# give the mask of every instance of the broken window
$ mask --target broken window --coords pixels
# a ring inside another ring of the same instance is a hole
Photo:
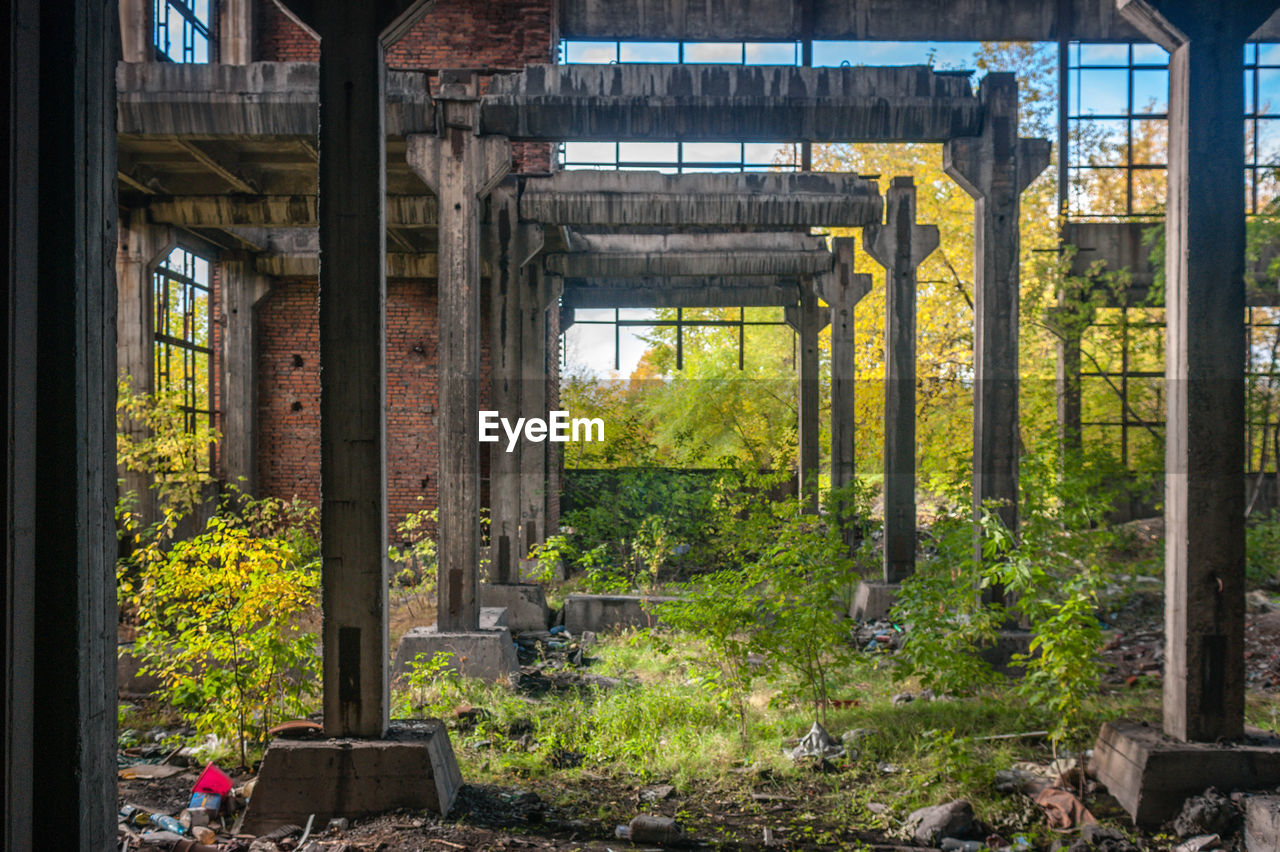
[[[211,294],[211,266],[210,261],[179,246],[156,266],[153,274],[152,323],[154,342],[154,386],[157,391],[174,390],[179,393],[188,431],[215,426],[212,387]],[[210,459],[199,459],[201,469],[209,470]]]
[[[211,0],[153,0],[154,42],[158,60],[179,63],[210,63],[210,46]]]

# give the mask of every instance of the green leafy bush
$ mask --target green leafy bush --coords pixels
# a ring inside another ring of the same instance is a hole
[[[119,594],[135,609],[139,626],[136,650],[143,662],[143,671],[161,678],[169,700],[195,731],[237,741],[240,762],[247,766],[249,747],[264,744],[265,732],[283,718],[307,713],[319,682],[315,635],[304,622],[318,604],[319,574],[313,561],[307,561],[295,542],[306,537],[294,532],[275,537],[258,534],[252,527],[255,519],[282,511],[278,505],[269,509],[254,501],[238,501],[250,507],[247,517],[226,504],[196,537],[166,546],[164,538],[154,537],[120,567]]]

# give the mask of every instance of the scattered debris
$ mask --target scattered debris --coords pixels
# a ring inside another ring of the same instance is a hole
[[[961,799],[938,805],[919,809],[909,814],[904,824],[917,842],[926,845],[936,845],[943,837],[952,838],[962,837],[970,832],[974,823],[974,814],[971,804],[966,800]]]
[[[683,839],[682,833],[674,818],[642,814],[633,818],[627,826],[617,826],[615,833],[619,839],[628,839],[637,844],[649,843],[666,844],[678,842]]]
[[[1234,834],[1240,819],[1240,812],[1228,797],[1211,786],[1202,795],[1190,798],[1184,804],[1182,810],[1173,822],[1173,830],[1177,837],[1183,839],[1215,834],[1224,836]]]
[[[796,761],[812,758],[824,760],[842,757],[846,754],[845,748],[834,741],[825,729],[816,720],[807,734],[801,739],[799,744],[791,752],[791,758]]]
[[[675,788],[673,785],[658,785],[649,787],[642,788],[639,793],[639,798],[641,802],[651,803],[669,799],[675,794]]]
[[[1207,835],[1201,835],[1187,840],[1173,848],[1173,852],[1212,852],[1219,849],[1222,844],[1221,838],[1216,834],[1211,834]]]

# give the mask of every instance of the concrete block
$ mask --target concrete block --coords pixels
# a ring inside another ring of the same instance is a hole
[[[566,597],[564,607],[564,626],[569,633],[576,636],[584,631],[603,632],[631,627],[652,627],[658,620],[648,608],[651,604],[673,601],[677,598],[657,596],[573,594]]]
[[[543,587],[535,584],[496,584],[482,583],[479,588],[479,596],[482,607],[502,607],[506,609],[508,620],[506,626],[516,633],[530,631],[543,631],[547,629],[549,621],[549,611]]]
[[[1280,783],[1280,737],[1254,729],[1248,731],[1245,740],[1233,743],[1191,743],[1174,740],[1155,728],[1134,722],[1114,722],[1103,725],[1095,748],[1094,767],[1098,777],[1140,827],[1155,827],[1177,815],[1186,799],[1212,785],[1223,791],[1274,788]],[[1260,812],[1255,818],[1259,832],[1266,826],[1264,814]],[[1277,846],[1258,846],[1273,849]]]
[[[1245,800],[1245,820],[1244,839],[1247,852],[1271,852],[1280,848],[1280,796],[1257,796]]]
[[[508,609],[504,606],[486,606],[482,605],[480,610],[479,623],[480,630],[493,630],[510,627]]]
[[[275,739],[265,753],[245,819],[244,830],[258,836],[286,824],[305,825],[314,813],[314,824],[322,827],[335,818],[362,818],[397,809],[428,810],[444,816],[451,809],[463,780],[445,727],[436,719],[394,723],[385,740],[337,739],[322,742]]]
[[[506,680],[519,671],[519,665],[510,630],[505,627],[466,633],[457,632],[441,633],[433,626],[413,628],[403,635],[397,647],[392,672],[395,678],[408,673],[410,662],[423,653],[429,658],[440,652],[451,653],[450,667],[465,676],[493,682]]]
[[[118,647],[116,684],[118,692],[124,694],[151,694],[161,690],[163,684],[158,676],[141,674],[142,661],[132,653],[134,645],[132,642],[120,642]]]
[[[980,656],[998,672],[1009,677],[1021,677],[1026,670],[1022,664],[1014,662],[1014,655],[1030,655],[1031,649],[1032,633],[1025,630],[1000,630],[993,644],[980,649]]]
[[[863,580],[859,583],[848,616],[854,620],[875,621],[887,618],[890,610],[896,600],[898,584]]]

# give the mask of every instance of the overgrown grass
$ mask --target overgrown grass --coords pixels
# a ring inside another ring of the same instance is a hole
[[[454,724],[453,743],[470,781],[525,786],[547,793],[604,777],[632,784],[671,783],[684,794],[720,795],[765,786],[782,794],[792,791],[827,824],[844,824],[892,832],[912,809],[958,797],[969,798],[981,817],[1002,830],[1038,833],[1044,817],[1023,797],[1000,794],[994,789],[995,773],[1021,760],[1049,761],[1053,753],[1044,738],[990,739],[991,735],[1047,730],[1053,721],[1045,710],[1016,700],[1000,685],[963,699],[920,700],[894,705],[892,696],[917,685],[894,682],[886,665],[859,665],[845,672],[830,694],[856,704],[830,708],[827,728],[835,738],[854,728],[870,731],[856,742],[857,755],[836,763],[839,772],[817,775],[809,765],[793,763],[786,751],[811,725],[812,708],[778,701],[778,693],[760,684],[750,695],[749,740],[744,752],[733,709],[719,691],[700,680],[688,659],[699,639],[682,635],[656,637],[638,631],[607,638],[590,651],[594,672],[626,678],[621,687],[529,698],[504,687],[463,680],[439,684],[422,710],[450,718],[455,705],[468,704],[484,710],[474,727]],[[1117,717],[1159,720],[1159,685],[1147,684],[1095,697],[1087,709],[1092,725]],[[1262,720],[1277,712],[1275,702],[1251,702],[1251,719]],[[606,802],[596,818],[625,820],[632,804],[620,803],[615,813]]]

